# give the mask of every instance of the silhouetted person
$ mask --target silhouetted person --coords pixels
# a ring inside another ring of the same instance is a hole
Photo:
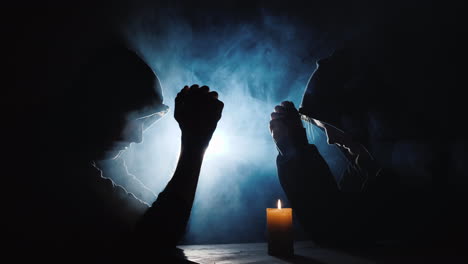
[[[149,205],[101,175],[101,171],[95,167],[94,161],[116,157],[132,143],[140,143],[145,129],[168,112],[168,107],[164,105],[160,82],[149,66],[135,53],[123,47],[117,46],[101,50],[84,65],[70,96],[47,109],[38,139],[40,146],[36,148],[38,155],[31,155],[31,173],[17,179],[18,186],[22,186],[22,191],[16,202],[15,225],[11,231],[19,248],[37,250],[48,256],[71,253],[76,257],[82,254],[98,253],[104,256],[124,257],[127,251],[134,251],[136,258],[167,252],[174,248],[183,235],[190,215],[204,154],[221,116],[223,105],[217,94],[206,86],[185,86],[178,94],[175,100],[174,116],[180,127],[182,134],[179,160],[172,178],[153,204]]]
[[[456,124],[449,121],[457,118],[446,106],[449,87],[438,87],[440,80],[449,70],[432,67],[433,58],[428,55],[439,52],[435,45],[417,46],[426,43],[419,34],[409,31],[406,35],[380,42],[369,38],[338,51],[332,55],[319,61],[305,91],[300,110],[296,109],[292,102],[283,102],[275,108],[271,116],[270,131],[279,151],[277,159],[278,175],[282,186],[299,220],[313,240],[323,245],[346,246],[372,245],[380,241],[391,241],[400,245],[421,246],[458,247],[467,242],[466,223],[466,213],[459,208],[466,207],[466,189],[465,168],[459,164],[467,158],[460,149],[466,147],[466,140]],[[323,156],[314,144],[309,144],[301,118],[326,132],[328,144],[335,144],[348,160],[348,168],[336,180]]]

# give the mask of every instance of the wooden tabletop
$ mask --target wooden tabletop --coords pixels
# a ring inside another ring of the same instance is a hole
[[[264,263],[328,263],[332,264],[337,263],[377,263],[368,259],[333,250],[320,248],[316,246],[313,242],[304,241],[295,242],[294,246],[295,256],[288,258],[282,258],[271,256],[267,254],[267,243],[224,244],[210,245],[193,245],[179,246],[183,251],[188,260],[202,264],[224,264],[231,263],[240,264],[247,263],[251,264]]]

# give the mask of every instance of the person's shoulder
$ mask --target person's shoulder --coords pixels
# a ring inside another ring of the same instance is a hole
[[[87,184],[91,191],[93,193],[107,200],[112,200],[121,204],[127,204],[134,208],[135,210],[139,211],[143,211],[150,206],[145,202],[136,197],[133,193],[128,192],[122,185],[116,184],[113,180],[109,178],[104,176],[102,171],[93,164],[88,168],[90,172],[86,175],[87,179]]]

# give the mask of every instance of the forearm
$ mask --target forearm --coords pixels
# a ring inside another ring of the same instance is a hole
[[[203,158],[205,148],[199,145],[195,144],[190,140],[183,139],[179,161],[173,176],[163,192],[161,192],[138,226],[138,233],[152,241],[153,244],[157,244],[161,247],[174,247],[182,237],[185,231],[190,215],[195,194]]]
[[[193,202],[195,194],[205,150],[206,150],[206,144],[200,144],[198,140],[183,135],[182,138],[181,151],[177,167],[171,180],[166,187],[164,191],[166,191],[184,199],[190,206]]]
[[[315,241],[324,244],[333,244],[355,242],[359,240],[369,240],[370,223],[369,208],[366,209],[366,201],[363,201],[361,193],[345,193],[340,191],[328,166],[315,147],[311,145],[301,151],[298,155],[285,158],[279,155],[277,161],[279,178],[282,185],[300,222]]]
[[[279,180],[293,208],[298,219],[312,238],[317,242],[322,242],[328,237],[334,236],[337,224],[341,220],[339,216],[341,209],[340,194],[333,176],[330,171],[328,166],[319,153],[315,146],[311,145],[297,151],[297,154],[286,156],[278,155],[277,162]]]
[[[152,245],[157,244],[164,248],[174,247],[182,237],[185,231],[192,207],[194,199],[204,153],[220,119],[224,104],[218,100],[218,94],[213,91],[209,92],[209,87],[205,86],[192,85],[191,87],[185,86],[177,95],[175,99],[175,104],[174,117],[179,124],[182,132],[182,140],[180,157],[174,175],[164,190],[146,213],[137,227],[137,234],[150,241]]]
[[[280,154],[277,158],[277,165],[279,180],[288,195],[288,199],[299,202],[304,198],[311,199],[319,198],[322,200],[325,196],[336,197],[338,193],[337,185],[328,165],[319,153],[314,145],[309,145],[297,150],[294,155],[289,155],[285,156]]]

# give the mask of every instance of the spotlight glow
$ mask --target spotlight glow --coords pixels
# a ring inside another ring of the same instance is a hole
[[[213,158],[216,156],[221,156],[226,155],[228,154],[230,150],[229,137],[226,132],[221,130],[222,131],[217,131],[214,133],[209,145],[206,151],[205,156],[207,158]]]

